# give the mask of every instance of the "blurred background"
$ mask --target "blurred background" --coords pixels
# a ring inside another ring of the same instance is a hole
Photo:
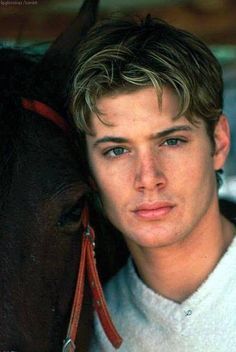
[[[232,145],[230,155],[227,163],[225,167],[224,178],[224,183],[220,191],[221,196],[236,200],[236,0],[100,0],[99,18],[106,18],[118,13],[123,16],[129,15],[142,17],[149,13],[154,16],[159,17],[174,25],[192,32],[198,36],[209,45],[221,63],[224,71],[225,91],[225,106],[224,111],[228,115],[232,131]],[[13,45],[29,47],[33,44],[34,50],[40,52],[44,51],[52,40],[72,21],[83,1],[79,0],[0,0],[0,43],[3,45]]]

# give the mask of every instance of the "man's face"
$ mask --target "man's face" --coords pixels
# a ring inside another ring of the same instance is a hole
[[[174,119],[178,111],[178,99],[171,89],[164,88],[161,109],[159,105],[154,87],[148,87],[132,93],[125,93],[114,96],[103,97],[98,102],[98,108],[103,113],[102,119],[110,125],[102,123],[94,113],[91,117],[91,121],[94,135],[86,135],[89,161],[94,178],[100,193],[105,212],[110,221],[123,233],[129,246],[139,246],[148,248],[167,246],[177,243],[197,231],[206,231],[211,225],[217,210],[217,195],[215,175],[215,170],[222,167],[227,154],[224,147],[224,140],[227,136],[221,123],[216,129],[216,152],[213,156],[212,147],[203,122],[199,119],[199,126],[194,126],[184,117]]]

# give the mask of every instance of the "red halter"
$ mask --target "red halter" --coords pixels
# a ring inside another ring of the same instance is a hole
[[[74,298],[66,339],[63,344],[62,352],[74,352],[76,347],[75,344],[81,310],[84,291],[84,285],[86,272],[87,270],[88,279],[92,294],[93,295],[94,305],[104,331],[107,337],[115,348],[119,348],[122,342],[122,339],[118,333],[113,323],[109,314],[102,289],[97,270],[96,265],[94,249],[95,249],[95,232],[89,224],[89,214],[87,206],[83,209],[82,216],[82,224],[84,229],[83,233],[82,242],[81,255]],[[66,121],[56,112],[44,103],[34,100],[33,101],[23,98],[22,101],[22,106],[26,109],[34,112],[51,121],[63,130],[64,132],[69,133],[70,128]]]

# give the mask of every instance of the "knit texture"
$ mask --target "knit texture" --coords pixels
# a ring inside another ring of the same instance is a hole
[[[236,239],[234,239],[230,246],[213,271],[194,294],[180,304],[165,298],[154,292],[143,283],[137,275],[131,259],[129,259],[127,264],[105,287],[105,294],[113,320],[119,332],[123,338],[123,343],[118,352],[125,352],[232,352],[236,351]],[[93,339],[90,350],[92,352],[104,352],[117,351],[111,345],[104,334],[96,315],[95,322],[96,335]]]

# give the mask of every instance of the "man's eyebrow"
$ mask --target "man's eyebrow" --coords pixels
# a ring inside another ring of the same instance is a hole
[[[178,125],[180,126],[175,126],[156,133],[151,135],[150,139],[153,139],[162,138],[171,134],[175,132],[182,131],[192,131],[193,129],[191,126],[187,125]],[[116,143],[128,143],[129,141],[129,139],[122,137],[109,136],[105,136],[103,137],[98,139],[94,142],[93,147],[95,147],[100,144],[111,142]]]
[[[100,144],[109,142],[118,143],[127,143],[129,140],[126,138],[120,137],[106,136],[102,137],[104,138],[97,139],[93,145],[93,147],[95,147]]]
[[[167,136],[173,133],[181,131],[193,131],[193,130],[192,126],[188,125],[178,125],[166,129],[162,131],[155,133],[151,136],[151,140],[152,139],[162,138]]]

